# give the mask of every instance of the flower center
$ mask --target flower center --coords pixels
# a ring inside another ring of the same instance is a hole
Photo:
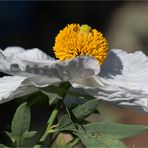
[[[95,29],[91,29],[91,27],[87,25],[81,25],[81,26],[78,24],[71,24],[67,26],[62,30],[60,31],[55,40],[55,44],[53,48],[54,51],[57,58],[58,58],[61,60],[72,59],[77,56],[83,55],[87,55],[95,57],[98,60],[99,64],[102,64],[106,58],[108,50],[108,45],[107,41],[103,36],[101,32],[99,32]]]

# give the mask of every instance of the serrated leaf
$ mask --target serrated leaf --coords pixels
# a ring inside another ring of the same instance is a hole
[[[121,139],[137,135],[141,133],[145,130],[148,129],[148,126],[138,125],[123,124],[113,123],[100,122],[98,123],[92,123],[85,125],[84,126],[85,130],[90,133],[99,133],[109,135],[111,135],[119,139]],[[81,132],[83,132],[84,134],[85,131],[80,127],[79,131],[79,133],[81,128]]]
[[[0,148],[9,148],[9,147],[3,144],[0,144]]]
[[[81,105],[80,105],[74,109],[72,111],[73,114],[77,120],[81,121],[83,120],[93,112],[94,112],[100,103],[100,101],[96,99],[95,99],[88,101],[85,103]],[[70,117],[66,114],[67,115],[64,115],[60,123],[60,126],[59,126],[61,129],[64,128],[73,122],[72,118],[68,118]]]
[[[81,140],[84,145],[88,148],[96,147],[107,148],[126,148],[126,146],[120,141],[116,138],[110,135],[100,134],[84,133],[75,133]]]

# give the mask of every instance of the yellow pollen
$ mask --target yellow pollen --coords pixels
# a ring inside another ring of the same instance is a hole
[[[101,32],[99,32],[95,29],[91,29],[91,27],[87,25],[83,25],[81,26],[78,24],[71,24],[67,26],[64,29],[60,31],[55,40],[55,44],[53,48],[55,54],[57,58],[58,58],[61,60],[73,59],[74,58],[77,56],[84,55],[88,55],[94,57],[98,60],[99,64],[101,64],[105,61],[108,51],[108,45],[107,41],[103,36]]]

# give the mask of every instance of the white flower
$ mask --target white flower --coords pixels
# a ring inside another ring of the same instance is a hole
[[[69,81],[75,89],[83,89],[87,93],[91,95],[96,98],[115,103],[119,105],[133,107],[137,109],[142,110],[148,113],[148,58],[140,51],[133,53],[128,53],[122,50],[118,49],[114,49],[109,52],[107,59],[101,67],[101,71],[97,60],[91,57],[87,56],[83,56],[77,57],[72,60],[67,60],[63,62],[54,59],[48,56],[44,53],[38,49],[25,50],[19,47],[10,47],[0,52],[0,71],[9,74],[13,76],[6,76],[0,79],[0,103],[5,102],[14,98],[22,96],[38,91],[38,87],[44,87],[48,86],[52,84],[59,83],[63,81]]]
[[[9,47],[4,50],[5,51],[0,50],[0,71],[8,74],[13,76],[7,76],[0,78],[0,103],[2,103],[10,100],[14,98],[23,96],[35,92],[36,90],[37,92],[39,87],[46,87],[52,84],[59,83],[63,81],[73,81],[81,79],[95,75],[99,73],[100,71],[100,67],[97,60],[96,59],[91,57],[85,56],[78,57],[72,60],[67,60],[63,62],[56,60],[55,60],[36,48],[28,50],[24,50],[23,48],[19,47]]]

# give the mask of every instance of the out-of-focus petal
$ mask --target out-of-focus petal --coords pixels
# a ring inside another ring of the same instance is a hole
[[[104,65],[103,69],[100,76],[95,76],[91,78],[93,83],[89,83],[87,86],[88,80],[81,80],[81,83],[76,82],[73,86],[79,88],[84,88],[86,92],[99,99],[100,99],[112,102],[119,105],[133,107],[139,110],[144,110],[142,111],[148,112],[148,58],[140,51],[133,53],[128,53],[122,50],[119,50],[115,49],[110,51],[112,52],[106,62],[107,65]]]
[[[3,103],[13,99],[14,98],[15,98],[27,95],[32,93],[39,90],[37,90],[37,89],[26,83],[24,83],[27,78],[26,77],[12,76],[6,76],[1,78],[0,79],[0,103]]]

